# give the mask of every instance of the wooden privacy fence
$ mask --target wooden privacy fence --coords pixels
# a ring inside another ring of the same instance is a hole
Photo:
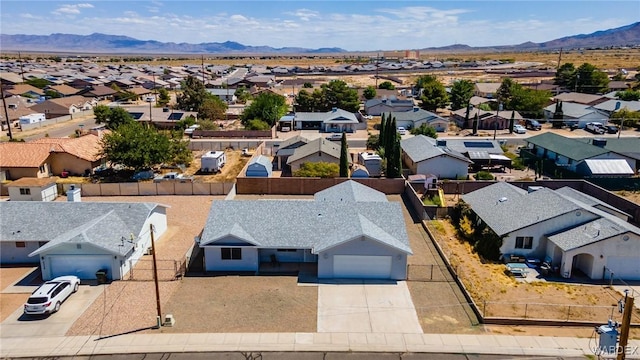
[[[220,182],[204,183],[194,182],[190,183],[172,182],[163,182],[159,183],[147,182],[133,182],[129,183],[116,183],[76,184],[76,187],[80,187],[82,196],[146,196],[169,195],[227,195],[235,184],[231,182]],[[69,183],[62,187],[64,191],[68,191]]]

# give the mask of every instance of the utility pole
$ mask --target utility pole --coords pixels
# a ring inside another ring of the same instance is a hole
[[[20,63],[21,73],[22,81],[25,82],[24,71],[23,67],[23,63],[21,59],[21,54],[22,53],[18,52],[19,61]]]
[[[152,250],[153,264],[153,271],[155,287],[156,298],[157,308],[157,322],[159,328],[162,322],[161,302],[160,299],[159,287],[157,271],[156,250],[154,239],[154,228],[153,224],[150,224],[150,233]]]
[[[626,296],[625,299],[624,311],[622,320],[619,344],[617,348],[617,360],[622,360],[626,359],[626,350],[628,343],[629,334],[630,330],[631,318],[633,310],[633,306],[634,300],[633,296]]]
[[[555,70],[558,70],[561,65],[562,49],[563,48],[560,48],[559,55],[558,63],[557,64],[557,69]]]
[[[500,104],[499,102],[498,107],[496,114],[496,118],[494,122],[494,129],[493,140],[497,139],[496,138],[497,129],[498,123],[499,112],[501,111],[503,106],[501,102]]]
[[[377,53],[376,58],[376,68],[375,83],[375,87],[377,90],[378,86],[378,82],[379,60],[379,53]]]
[[[9,117],[6,101],[6,98],[4,97],[4,93],[2,90],[2,98],[6,120],[8,128],[8,135],[10,140],[13,140],[12,134],[11,123]]]
[[[204,57],[202,54],[201,59],[202,74],[202,78],[203,86],[205,85],[205,72],[204,61]]]

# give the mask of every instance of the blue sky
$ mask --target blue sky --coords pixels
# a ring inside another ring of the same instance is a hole
[[[473,46],[512,45],[528,41],[543,42],[565,36],[588,33],[622,26],[640,21],[640,0],[608,1],[573,0],[569,1],[536,0],[462,1],[245,1],[126,1],[120,0],[98,1],[60,1],[2,0],[0,4],[0,33],[5,34],[38,34],[65,33],[86,35],[96,32],[118,35],[126,35],[137,39],[193,43],[235,41],[245,45],[281,47],[290,46],[311,48],[338,47],[351,51],[398,50],[462,44]]]

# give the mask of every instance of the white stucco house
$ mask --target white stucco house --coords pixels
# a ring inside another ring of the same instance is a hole
[[[452,179],[465,178],[468,174],[468,166],[474,163],[459,152],[449,149],[445,144],[439,146],[438,142],[434,139],[423,135],[418,135],[401,141],[402,155],[403,163],[411,170],[412,174],[432,174],[441,179]]]
[[[502,254],[513,254],[551,260],[553,267],[557,267],[562,277],[569,278],[579,272],[591,279],[609,279],[612,272],[616,278],[640,281],[640,229],[628,222],[629,215],[599,200],[568,187],[552,190],[548,188],[531,189],[527,191],[504,182],[499,182],[462,196],[463,200],[470,205],[475,214],[497,234],[504,238],[500,250]]]
[[[297,112],[281,117],[278,122],[280,128],[285,127],[297,130],[304,130],[317,129],[324,132],[343,132],[352,133],[357,130],[366,129],[367,123],[363,118],[355,114],[339,108],[335,108],[326,112]]]
[[[1,264],[27,263],[40,265],[43,279],[47,280],[64,275],[75,275],[82,279],[95,279],[96,270],[106,269],[108,278],[114,280],[121,279],[149,248],[151,243],[150,225],[153,225],[155,239],[158,240],[167,229],[166,212],[167,206],[154,203],[66,202],[41,202],[9,201],[0,203],[0,232]]]
[[[396,126],[405,128],[406,129],[413,129],[419,127],[424,124],[434,128],[438,132],[444,132],[448,130],[449,124],[449,119],[446,119],[434,113],[422,109],[418,107],[413,107],[410,111],[386,113],[386,116],[390,116],[396,119]]]
[[[245,271],[258,273],[262,264],[291,262],[317,264],[317,278],[357,278],[405,280],[407,275],[407,255],[412,254],[400,203],[387,201],[385,194],[350,180],[316,193],[313,200],[239,200],[213,201],[207,222],[197,244],[204,250],[205,267],[206,271]]]

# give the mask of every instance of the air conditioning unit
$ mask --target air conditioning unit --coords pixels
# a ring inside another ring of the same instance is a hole
[[[169,327],[173,327],[175,324],[175,319],[172,314],[166,314],[165,317],[163,324],[163,326]]]

